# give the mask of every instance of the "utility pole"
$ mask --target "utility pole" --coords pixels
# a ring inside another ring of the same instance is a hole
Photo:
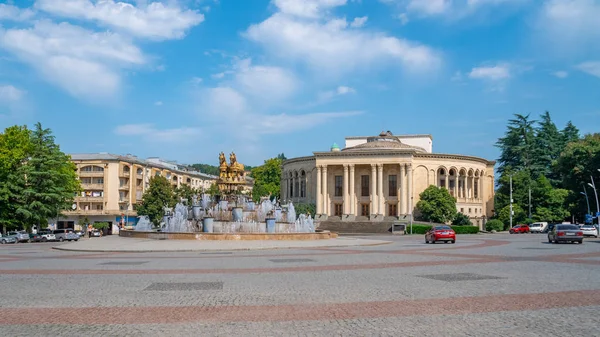
[[[592,214],[590,208],[589,199],[587,193],[587,191],[584,184],[583,187],[583,191],[585,192],[579,192],[584,195],[586,200],[588,213],[589,214],[591,215]]]
[[[528,218],[531,219],[532,217],[531,211],[532,207],[531,202],[531,186],[529,186],[529,213]]]
[[[512,187],[512,175],[509,176],[510,180],[510,228],[514,227],[513,226],[513,208]]]
[[[587,184],[593,188],[595,195],[596,203],[596,207],[597,211],[596,215],[598,223],[598,227],[600,230],[600,207],[598,199],[598,195],[595,184],[593,178],[593,176],[590,176],[591,181],[591,185],[590,183]]]

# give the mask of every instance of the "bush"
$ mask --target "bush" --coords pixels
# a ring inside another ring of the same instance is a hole
[[[493,230],[498,231],[502,231],[504,228],[504,223],[501,221],[497,219],[492,219],[487,222],[485,226],[486,231],[491,231]]]
[[[99,230],[107,229],[109,226],[110,225],[106,222],[97,222],[93,224],[93,228]]]
[[[417,224],[413,224],[412,227],[412,234],[424,234],[432,228],[432,226],[430,225]],[[409,224],[407,224],[406,227],[406,233],[409,234],[411,233],[411,228]]]
[[[316,211],[316,206],[315,204],[307,203],[300,203],[296,205],[293,205],[297,215],[298,216],[301,214],[306,214],[308,213],[314,218]]]
[[[479,228],[476,226],[468,225],[466,226],[452,226],[452,228],[455,232],[457,234],[475,234],[479,233]]]
[[[452,222],[452,226],[473,226],[473,224],[470,220],[468,216],[462,213],[457,213]]]

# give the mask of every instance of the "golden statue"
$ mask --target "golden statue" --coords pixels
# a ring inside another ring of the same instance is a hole
[[[227,191],[231,192],[237,190],[238,190],[237,186],[248,183],[246,181],[244,165],[238,162],[236,156],[234,152],[231,153],[229,158],[230,162],[228,166],[225,155],[222,151],[219,155],[219,164],[220,172],[219,179],[217,183],[221,191]]]

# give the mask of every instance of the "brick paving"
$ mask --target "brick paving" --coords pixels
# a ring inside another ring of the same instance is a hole
[[[600,336],[600,267],[600,239],[586,239],[583,245],[548,245],[543,235],[495,235],[459,236],[456,244],[425,245],[422,236],[369,236],[368,239],[390,241],[388,245],[345,247],[310,247],[281,250],[237,251],[210,253],[193,252],[147,253],[99,253],[53,251],[51,243],[0,245],[0,335],[21,336],[164,336],[170,334],[180,336],[418,336],[541,336]]]

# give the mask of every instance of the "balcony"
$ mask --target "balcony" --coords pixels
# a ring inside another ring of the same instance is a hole
[[[103,202],[104,198],[103,196],[94,197],[90,196],[83,197],[79,196],[81,197],[75,197],[75,201],[80,202]]]
[[[79,174],[80,177],[104,177],[104,171],[80,171]]]
[[[121,171],[120,174],[121,177],[130,177],[130,171]]]
[[[109,212],[104,210],[72,210],[68,211],[64,211],[63,213],[66,215],[102,215],[109,214]]]
[[[129,184],[124,184],[119,186],[119,190],[129,190],[130,188]]]
[[[104,188],[104,184],[90,183],[82,183],[82,188],[85,190],[103,190]]]
[[[130,199],[129,197],[120,197],[119,199],[119,203],[129,203]]]

